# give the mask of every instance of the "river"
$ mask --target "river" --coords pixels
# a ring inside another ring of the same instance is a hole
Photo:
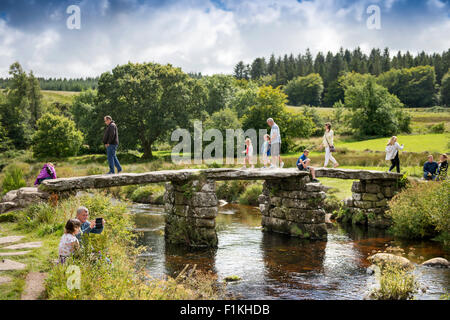
[[[375,284],[375,277],[367,274],[366,269],[370,264],[366,259],[369,254],[379,250],[383,251],[386,245],[399,246],[410,260],[418,264],[428,259],[440,256],[449,259],[449,252],[444,250],[439,243],[431,241],[397,241],[381,230],[366,230],[360,227],[342,226],[337,224],[329,225],[327,241],[313,241],[301,240],[277,234],[261,232],[261,215],[258,208],[232,204],[220,207],[216,220],[219,245],[217,249],[201,250],[194,250],[166,245],[164,239],[164,209],[158,206],[135,204],[131,209],[140,235],[139,243],[148,249],[140,256],[145,262],[149,274],[154,277],[175,276],[188,264],[192,265],[197,264],[197,269],[215,272],[220,280],[235,274],[243,280],[227,284],[227,291],[240,299],[313,299],[317,300],[340,299],[363,299]],[[450,290],[450,269],[438,269],[417,265],[414,271],[421,286],[427,289],[416,294],[416,299],[439,299],[441,295]]]

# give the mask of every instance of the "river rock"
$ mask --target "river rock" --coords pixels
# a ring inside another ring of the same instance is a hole
[[[18,190],[13,190],[11,191],[10,191],[4,195],[1,202],[15,202],[13,201],[17,198],[17,194]]]
[[[448,260],[444,258],[440,257],[437,257],[426,261],[421,264],[425,266],[436,267],[442,267],[446,268],[450,267],[450,264]]]
[[[378,253],[368,257],[368,261],[376,265],[382,266],[383,265],[387,263],[391,263],[400,265],[402,268],[409,269],[413,266],[411,262],[406,258],[392,254],[386,253]]]

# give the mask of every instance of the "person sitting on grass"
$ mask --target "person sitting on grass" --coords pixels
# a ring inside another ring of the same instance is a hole
[[[438,164],[434,161],[433,160],[433,156],[431,155],[428,156],[428,161],[426,162],[425,163],[423,167],[424,174],[423,176],[424,180],[435,180],[436,178],[438,168]]]
[[[56,171],[53,164],[51,163],[46,163],[41,170],[36,180],[35,181],[34,185],[40,185],[44,180],[51,179],[55,179],[57,178],[56,173]]]
[[[79,242],[77,235],[80,234],[81,222],[77,219],[71,219],[66,222],[65,228],[65,232],[61,238],[59,246],[59,263],[64,264],[69,257],[80,247]]]
[[[449,157],[445,154],[441,154],[440,156],[440,160],[438,163],[438,173],[437,180],[442,181],[442,180],[446,180],[447,176],[448,164],[447,158]]]
[[[88,220],[89,216],[89,210],[85,207],[82,206],[77,209],[76,217],[81,223],[81,231],[77,236],[78,240],[81,240],[82,235],[91,233],[96,234],[101,234],[103,231],[103,227],[105,223],[105,219],[102,219],[102,226],[101,228],[97,228],[95,220],[91,222]]]
[[[311,174],[313,179],[311,180],[314,182],[318,182],[320,181],[316,179],[315,174],[315,170],[314,168],[310,166],[311,161],[308,157],[309,153],[309,150],[304,150],[303,154],[299,157],[296,164],[298,169],[301,171],[309,171]]]

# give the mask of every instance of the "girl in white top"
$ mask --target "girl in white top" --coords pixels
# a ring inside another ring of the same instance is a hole
[[[80,231],[81,226],[81,222],[77,219],[70,219],[66,224],[65,228],[65,232],[60,241],[59,248],[59,260],[61,264],[64,264],[67,258],[69,258],[79,247],[79,242],[76,236]]]
[[[333,156],[330,150],[330,146],[334,146],[334,133],[332,129],[331,128],[331,123],[326,123],[325,126],[325,132],[323,138],[323,145],[325,148],[325,158],[324,167],[327,167],[330,160],[333,164],[334,168],[335,168],[340,165],[339,164]]]
[[[245,153],[245,160],[243,168],[244,170],[246,167],[247,162],[250,166],[251,164],[251,168],[254,169],[253,158],[253,148],[252,144],[251,139],[247,138],[245,141],[246,146],[246,150],[242,152]]]
[[[389,170],[389,173],[395,166],[396,168],[397,173],[400,173],[399,151],[404,149],[404,145],[399,145],[397,141],[397,138],[398,137],[394,136],[390,138],[386,147],[386,160],[390,160],[391,162],[391,166]]]

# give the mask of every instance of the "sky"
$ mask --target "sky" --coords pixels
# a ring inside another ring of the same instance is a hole
[[[204,74],[222,73],[231,74],[236,63],[242,60],[250,64],[255,57],[268,57],[273,53],[277,55],[304,53],[308,47],[314,55],[318,52],[337,52],[340,47],[351,49],[359,47],[368,54],[373,47],[382,48],[389,47],[392,53],[400,50],[413,52],[441,52],[450,48],[450,0],[282,0],[278,1],[262,0],[171,0],[165,1],[143,0],[0,0],[0,77],[8,76],[9,65],[18,60],[27,71],[32,70],[39,77],[79,77],[98,76],[118,65],[130,62],[147,62],[168,63],[181,68],[186,72],[200,72]],[[80,29],[69,29],[66,24],[72,13],[67,14],[67,8],[72,5],[78,6],[80,10]],[[367,23],[375,12],[366,10],[373,5],[380,9],[380,29],[368,28]]]

